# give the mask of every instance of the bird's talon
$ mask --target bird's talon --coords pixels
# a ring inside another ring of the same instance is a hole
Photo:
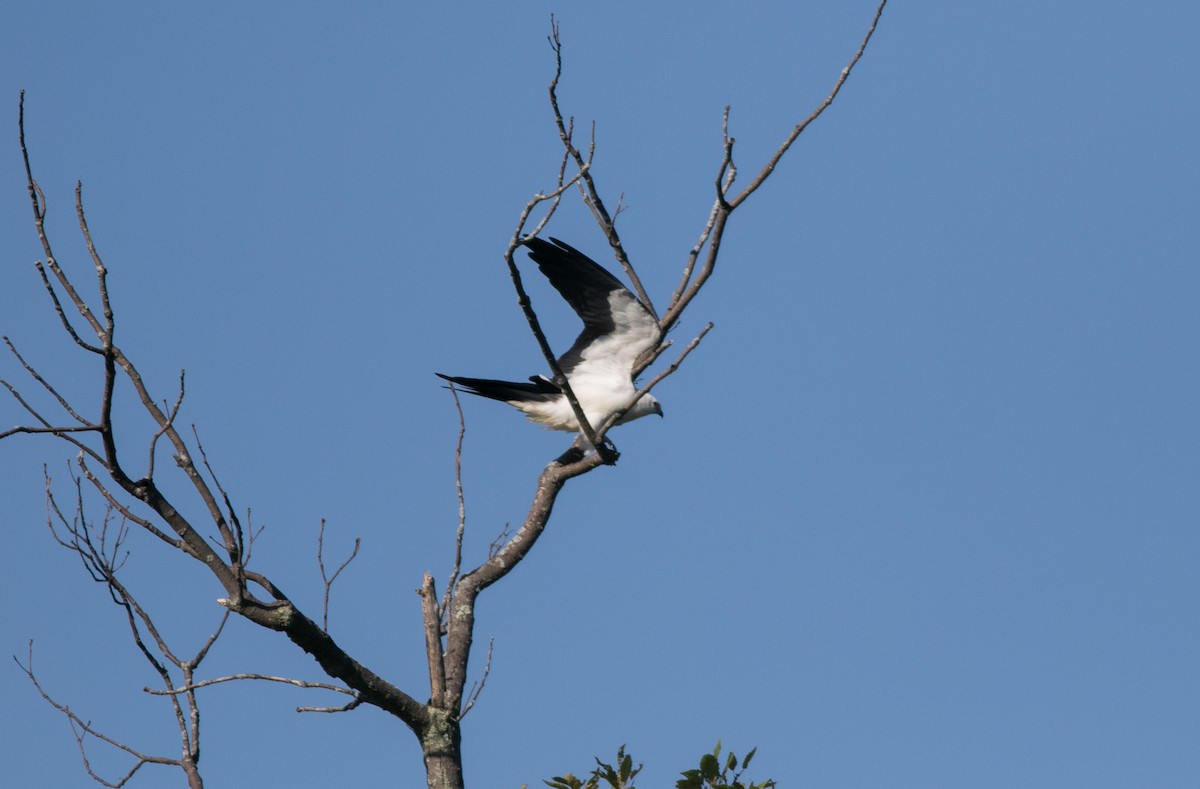
[[[605,465],[615,465],[620,456],[620,453],[612,442],[607,437],[597,449],[597,453]]]

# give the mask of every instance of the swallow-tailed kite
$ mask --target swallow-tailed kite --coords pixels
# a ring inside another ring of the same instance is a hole
[[[617,278],[579,251],[556,239],[531,238],[525,242],[532,260],[583,321],[585,329],[558,362],[589,423],[595,430],[614,412],[628,405],[636,391],[632,377],[633,366],[640,355],[659,341],[659,324],[649,311]],[[439,377],[462,386],[473,394],[505,402],[525,413],[530,420],[557,430],[579,432],[580,426],[569,402],[552,380],[544,376],[532,376],[529,383],[449,376],[438,373]],[[650,414],[663,415],[660,403],[647,393],[619,419],[621,424]]]

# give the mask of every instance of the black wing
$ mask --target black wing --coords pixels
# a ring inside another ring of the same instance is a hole
[[[624,368],[627,375],[638,356],[658,340],[658,324],[650,313],[616,277],[582,253],[558,239],[531,238],[526,241],[530,257],[585,324],[584,329],[570,349],[559,360],[560,367],[568,374],[584,361],[597,361],[595,351],[601,348],[608,364]]]

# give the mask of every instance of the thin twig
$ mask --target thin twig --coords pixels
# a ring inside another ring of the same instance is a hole
[[[847,65],[841,72],[829,94],[804,120],[797,124],[754,179],[743,189],[741,193],[729,202],[731,209],[737,207],[764,183],[791,146],[812,122],[816,120],[834,101],[853,70],[863,56],[882,16],[887,0],[881,0],[875,12],[871,23],[857,50]]]
[[[601,426],[597,436],[602,439],[605,433],[631,408],[645,395],[651,391],[657,384],[678,370],[683,361],[699,344],[707,333],[713,328],[714,324],[710,321],[684,349],[675,361],[656,375],[646,384],[637,390],[627,405],[611,414]]]
[[[676,289],[659,325],[664,335],[673,328],[690,302],[695,298],[714,271],[726,223],[732,212],[749,198],[770,176],[783,157],[804,131],[832,104],[854,68],[862,57],[875,31],[887,2],[882,0],[877,7],[868,30],[855,53],[841,72],[829,94],[807,117],[795,126],[751,182],[736,197],[728,198],[728,191],[732,186],[737,171],[733,161],[734,138],[729,135],[729,107],[725,108],[722,119],[723,156],[715,182],[716,195],[713,207],[697,242],[689,255],[680,284]],[[695,266],[706,244],[707,248],[704,262],[693,278]],[[638,366],[637,372],[643,370],[645,366]]]
[[[188,664],[193,667],[197,666],[207,655],[209,651],[219,638],[229,618],[229,611],[223,609],[221,618],[215,630],[209,637],[201,648]]]
[[[617,260],[631,282],[639,299],[657,320],[658,314],[624,248],[615,224],[616,215],[620,213],[619,204],[617,213],[610,216],[596,186],[590,167],[595,149],[595,124],[593,123],[588,155],[586,159],[574,144],[566,122],[559,106],[557,91],[562,74],[562,47],[559,24],[556,18],[552,15],[549,41],[555,56],[555,73],[548,90],[551,107],[560,138],[566,152],[575,162],[582,176],[581,190],[586,187],[584,202],[591,209]]]
[[[508,540],[510,525],[507,521],[502,530],[489,545],[487,555],[489,559],[497,555],[497,554]]]
[[[473,683],[471,691],[468,693],[466,702],[458,716],[460,722],[474,705],[483,690],[491,669],[494,643],[494,638],[490,638],[489,640],[487,657],[483,673],[480,679],[477,683]]]
[[[185,371],[181,369],[179,379],[179,389],[175,403],[169,410],[166,422],[159,427],[152,437],[149,444],[149,456],[148,467],[145,477],[150,478],[154,477],[156,450],[158,439],[169,429],[173,426],[182,405],[185,393]],[[166,406],[166,400],[163,405]]]
[[[33,669],[33,641],[29,640],[27,663],[23,664],[17,657],[13,656],[14,661],[29,679],[43,700],[68,718],[85,768],[91,778],[102,785],[116,789],[125,785],[141,767],[147,764],[162,764],[182,767],[182,760],[144,754],[130,746],[103,733],[81,718],[67,706],[56,701],[40,684]],[[85,740],[89,735],[134,757],[138,761],[117,781],[108,781],[93,771],[86,752]]]
[[[161,696],[168,696],[195,690],[214,685],[234,681],[255,680],[279,683],[307,689],[323,689],[351,696],[358,697],[358,692],[351,689],[327,683],[308,681],[291,678],[253,673],[239,673],[196,682],[185,686],[161,690],[148,687],[142,688],[147,694]]]
[[[525,205],[519,215],[515,230],[509,242],[508,250],[516,250],[527,237],[537,236],[555,213],[564,193],[572,187],[585,174],[588,164],[583,167],[569,179],[564,180],[566,161],[565,155],[557,175],[555,188],[548,193],[540,192],[534,195]],[[534,210],[539,206],[548,203],[546,214],[528,235],[525,229]]]
[[[46,381],[32,365],[28,363],[8,337],[4,336],[3,341],[13,355],[32,378],[54,397],[61,407],[74,419],[81,425],[88,429],[95,429],[98,427],[77,413],[65,398],[50,384]]]
[[[298,713],[339,713],[352,711],[363,703],[363,699],[360,697],[352,700],[344,705],[332,707],[299,706],[294,709]]]
[[[221,484],[208,460],[207,455],[199,435],[197,427],[193,423],[192,432],[204,467],[221,497],[225,505],[229,521],[234,526],[231,532],[223,519],[217,524],[225,543],[225,547],[230,560],[230,566],[240,573],[243,569],[244,533],[229,496]],[[193,463],[185,451],[176,456],[176,462],[182,466],[189,466]],[[174,414],[164,422],[161,431],[166,433],[174,431],[172,422]]]
[[[324,537],[326,521],[323,517],[320,521],[317,556],[319,568],[323,584],[323,608],[322,629],[328,633],[328,621],[329,603],[332,585],[341,573],[356,557],[361,545],[361,538],[355,537],[354,546],[350,554],[337,568],[331,577],[327,575],[324,560]]]
[[[459,427],[456,444],[454,461],[456,494],[458,503],[458,522],[455,539],[455,549],[452,569],[444,591],[441,607],[442,617],[441,627],[444,634],[445,617],[450,609],[454,590],[461,570],[463,544],[465,533],[466,515],[465,498],[462,473],[462,453],[466,429],[465,419],[457,389],[451,381],[448,387],[451,391],[459,421]]]

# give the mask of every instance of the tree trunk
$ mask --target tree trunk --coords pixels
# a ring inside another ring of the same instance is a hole
[[[462,773],[460,722],[450,712],[429,707],[429,722],[420,737],[429,789],[464,789]]]

